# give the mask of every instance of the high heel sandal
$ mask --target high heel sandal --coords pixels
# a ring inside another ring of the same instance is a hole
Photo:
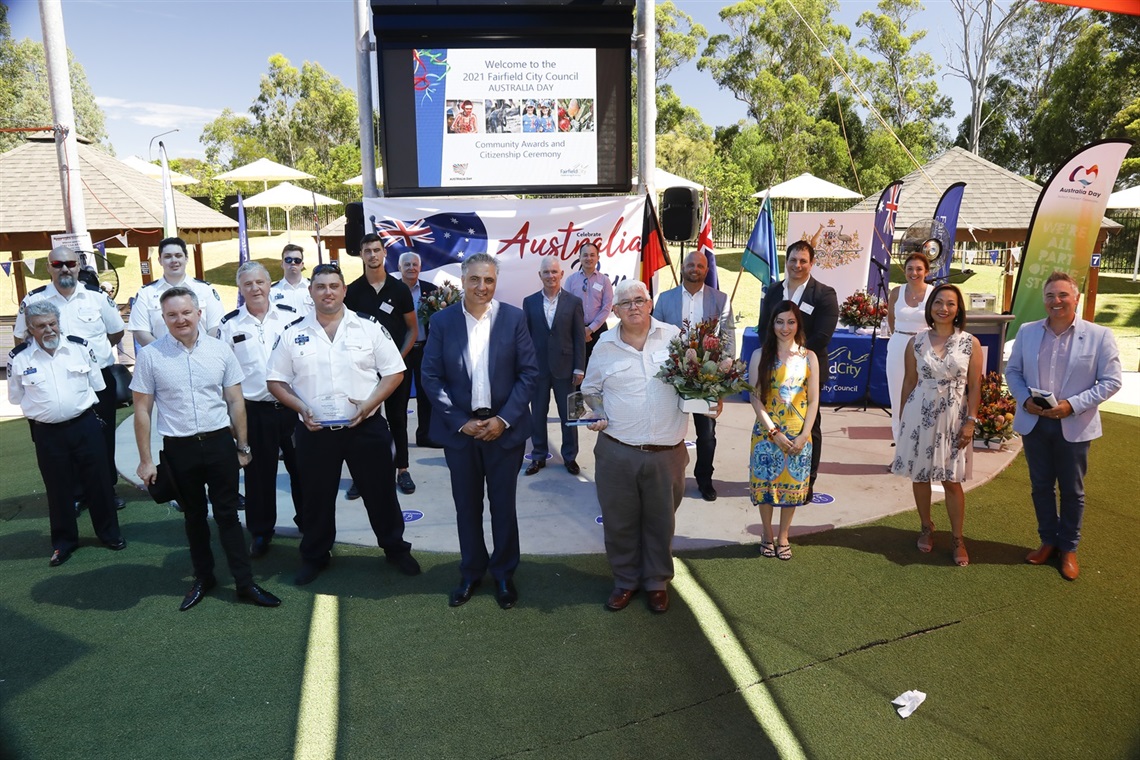
[[[924,553],[929,553],[933,547],[933,533],[935,529],[933,523],[929,524],[924,524],[917,540],[917,548]]]
[[[954,538],[954,544],[953,557],[957,566],[964,567],[969,565],[969,557],[964,544],[964,538],[960,536]]]
[[[774,543],[770,541],[762,541],[759,546],[760,556],[766,558],[772,558],[776,557],[776,549]]]

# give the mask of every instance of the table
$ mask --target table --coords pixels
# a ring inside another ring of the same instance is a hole
[[[828,346],[827,359],[829,371],[829,381],[821,390],[820,398],[822,404],[852,404],[861,401],[866,390],[868,379],[868,366],[870,370],[871,402],[889,408],[890,402],[886,371],[887,338],[879,337],[875,344],[873,363],[870,358],[872,336],[850,333],[841,327],[837,330]],[[741,359],[748,363],[753,352],[759,348],[759,340],[756,327],[745,328],[741,346]]]

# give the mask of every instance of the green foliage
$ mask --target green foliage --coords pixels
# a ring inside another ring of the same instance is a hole
[[[710,203],[713,207],[714,218],[733,218],[747,211],[752,211],[757,204],[750,196],[756,189],[745,171],[730,159],[718,153],[703,167],[697,171],[693,179],[714,190],[710,195]]]
[[[690,15],[679,10],[671,0],[666,0],[655,7],[656,42],[655,55],[656,82],[658,86],[675,69],[693,59],[696,55],[699,47],[708,37],[706,29],[700,24],[694,24]]]

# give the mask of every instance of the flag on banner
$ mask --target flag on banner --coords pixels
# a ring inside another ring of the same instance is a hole
[[[763,287],[766,288],[780,279],[778,263],[774,224],[770,202],[770,198],[766,195],[761,205],[761,209],[742,256],[741,266],[760,281]]]
[[[240,190],[237,195],[238,221],[239,267],[250,260],[247,226],[243,197]],[[244,298],[239,288],[237,300],[238,308],[244,304]]]
[[[646,286],[652,298],[653,294],[653,274],[658,270],[666,266],[672,266],[669,258],[667,245],[660,227],[656,213],[650,198],[646,195],[646,199],[643,220],[641,259],[641,280]]]
[[[24,262],[30,274],[35,274],[36,266],[38,259],[23,259]]]
[[[163,231],[164,237],[172,237],[177,236],[178,232],[174,200],[173,189],[167,155],[163,142],[159,140],[160,158],[162,174],[163,198]]]
[[[11,270],[12,262],[2,262],[0,265],[6,275],[9,276],[11,275]]]
[[[704,194],[701,224],[697,242],[698,252],[705,256],[708,268],[705,280],[705,284],[714,289],[718,288],[718,276],[715,257],[711,218],[707,189]]]
[[[966,183],[960,182],[951,185],[945,190],[936,208],[934,219],[945,224],[947,239],[942,241],[947,247],[947,252],[938,271],[933,273],[936,282],[945,282],[949,278],[954,249],[957,225],[957,221]]]
[[[94,246],[99,254],[99,256],[94,263],[94,268],[97,273],[99,270],[106,271],[109,267],[109,262],[106,257],[106,246],[104,240],[94,244]]]
[[[1045,281],[1054,270],[1067,272],[1083,285],[1087,276],[1093,249],[1097,241],[1107,204],[1122,163],[1132,144],[1129,140],[1114,139],[1096,142],[1082,148],[1061,164],[1043,188],[1036,204],[1023,250],[1014,291],[1011,310],[1015,317],[1007,329],[1014,336],[1021,324],[1046,317],[1042,296]]]
[[[886,294],[889,290],[889,279],[891,252],[893,244],[894,227],[903,183],[899,179],[886,187],[881,195],[877,206],[874,227],[874,236],[871,242],[871,251],[872,265],[868,273],[867,292],[873,295],[881,293]]]

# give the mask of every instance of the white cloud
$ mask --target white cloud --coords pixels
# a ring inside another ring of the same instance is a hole
[[[137,124],[160,129],[170,129],[177,128],[186,130],[203,125],[221,114],[222,109],[186,105],[136,101],[112,97],[98,96],[96,102],[110,120],[122,120]]]

